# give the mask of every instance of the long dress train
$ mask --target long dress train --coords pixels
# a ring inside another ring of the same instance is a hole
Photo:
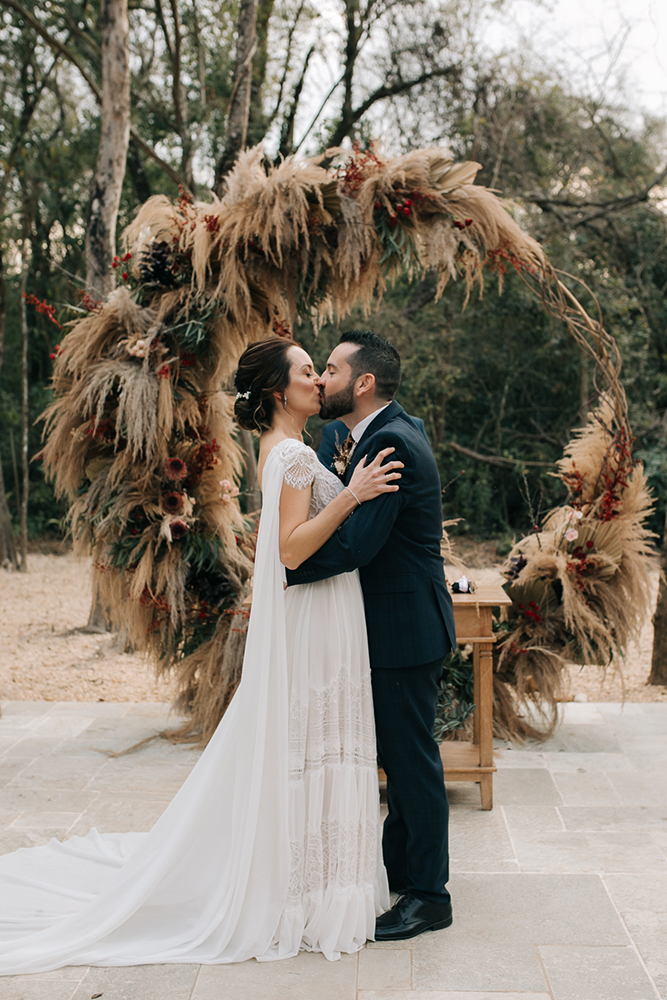
[[[375,739],[363,603],[357,572],[284,591],[284,571],[279,558],[279,502],[283,479],[300,489],[312,484],[311,517],[342,488],[306,445],[290,439],[272,448],[265,466],[252,607],[241,684],[214,736],[179,792],[149,833],[101,834],[94,828],[88,835],[0,856],[0,974],[44,972],[65,965],[117,966],[156,963],[225,963],[250,959],[270,960],[293,956],[301,949],[322,951],[329,960],[359,949],[374,932],[375,915],[389,907],[388,888],[381,857]]]

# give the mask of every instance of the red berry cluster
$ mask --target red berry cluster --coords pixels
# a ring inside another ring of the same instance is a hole
[[[46,302],[46,300],[40,301],[35,295],[23,292],[23,294],[27,304],[35,306],[37,312],[44,315],[60,329],[62,329],[62,327],[55,318],[55,306]]]
[[[219,217],[214,215],[209,214],[203,217],[204,226],[209,233],[215,233],[219,231],[220,223]]]
[[[49,356],[52,361],[56,359],[58,355],[62,350],[61,345],[57,344],[56,344],[53,351]]]
[[[491,270],[505,276],[508,272],[508,264],[512,266],[517,273],[525,272],[531,275],[536,275],[536,269],[531,265],[520,259],[519,257],[506,247],[502,247],[497,249],[487,251],[488,264]]]
[[[203,472],[214,468],[218,462],[218,455],[221,450],[220,446],[214,438],[210,443],[204,442],[200,445],[190,463],[190,479],[195,480],[199,478]]]
[[[113,269],[117,269],[121,263],[126,263],[132,259],[132,254],[128,252],[121,257],[115,256],[113,260],[111,265]],[[127,271],[123,271],[121,275],[124,281],[129,281],[129,274]]]
[[[580,559],[585,557],[594,553],[595,549],[595,543],[590,539],[586,541],[584,546],[576,546],[572,552],[573,559]]]
[[[115,427],[111,420],[107,419],[96,420],[94,417],[91,417],[85,431],[85,435],[95,440],[107,441],[113,438],[115,434]]]
[[[283,322],[277,319],[274,319],[272,325],[273,330],[278,336],[292,338],[292,333],[289,327]]]
[[[382,161],[370,150],[362,151],[357,143],[355,144],[353,154],[351,158],[339,174],[341,187],[344,193],[351,197],[357,192],[370,172],[382,168]]]
[[[463,223],[459,220],[454,220],[453,224],[454,228],[460,230],[464,230],[469,227],[473,224],[473,219],[467,218]]]
[[[392,193],[392,209],[388,213],[389,224],[393,227],[398,224],[399,216],[410,217],[414,210],[414,201],[420,197],[419,192],[410,192],[410,196],[406,196],[401,199],[401,195],[398,192]],[[377,200],[374,205],[375,211],[382,211],[383,205],[381,201]],[[396,201],[393,200],[396,196]]]
[[[85,290],[79,292],[83,309],[88,312],[97,312],[101,311],[103,304],[101,300],[94,300],[92,296]]]
[[[226,609],[224,613],[232,617],[239,617],[247,621],[250,616],[250,611],[242,609]],[[245,632],[247,628],[247,624],[245,628],[240,628],[232,627],[231,631],[236,633]]]
[[[560,477],[570,494],[569,505],[575,509],[580,509],[582,505],[582,497],[584,489],[584,478],[582,473],[578,471],[574,465],[569,473],[562,473]]]
[[[140,606],[153,608],[153,619],[146,630],[146,634],[150,634],[159,629],[161,623],[166,621],[171,616],[171,608],[165,597],[157,597],[151,593],[148,587],[145,587],[139,599]]]
[[[533,600],[531,600],[527,607],[523,604],[518,605],[519,610],[523,613],[525,617],[532,620],[536,623],[542,623],[542,617],[539,612],[539,605]]]

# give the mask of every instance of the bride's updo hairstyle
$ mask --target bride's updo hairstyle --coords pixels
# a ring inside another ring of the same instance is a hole
[[[296,342],[290,338],[276,336],[250,345],[241,356],[234,381],[236,392],[234,412],[237,421],[242,429],[261,431],[271,428],[276,405],[275,392],[283,393],[289,384],[291,363],[288,357],[288,351]]]

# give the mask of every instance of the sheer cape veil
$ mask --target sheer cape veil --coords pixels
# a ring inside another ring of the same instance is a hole
[[[19,851],[0,858],[0,974],[45,972],[67,964],[114,966],[154,963],[214,963],[286,957],[285,947],[276,938],[291,876],[288,806],[288,739],[289,703],[285,622],[284,572],[279,557],[279,502],[284,470],[278,450],[273,448],[264,467],[263,502],[257,546],[254,594],[241,684],[223,720],[191,774],[150,833],[102,834],[94,829],[86,836]]]

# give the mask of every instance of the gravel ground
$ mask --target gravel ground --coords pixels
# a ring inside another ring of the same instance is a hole
[[[118,701],[170,702],[176,694],[171,684],[156,679],[152,666],[142,657],[120,653],[110,635],[85,635],[75,631],[86,624],[91,604],[90,565],[70,555],[29,554],[27,574],[0,570],[0,698],[12,700]]]
[[[141,657],[120,653],[109,635],[85,635],[75,631],[86,624],[91,602],[89,564],[68,554],[32,554],[29,558],[29,573],[23,574],[0,570],[0,698],[11,700],[134,701],[169,702],[176,695],[172,684],[156,678],[152,665]],[[605,678],[597,667],[570,667],[571,697],[578,696],[577,700],[606,701],[628,701],[667,701],[667,688],[645,685],[650,666],[653,632],[649,616],[645,624],[638,647],[629,649],[622,677],[610,670]],[[492,543],[485,543],[475,551],[465,551],[469,577],[480,583],[500,580],[498,565],[492,566]],[[448,567],[448,580],[457,579],[464,571]],[[654,596],[657,591],[657,572],[654,581]]]

